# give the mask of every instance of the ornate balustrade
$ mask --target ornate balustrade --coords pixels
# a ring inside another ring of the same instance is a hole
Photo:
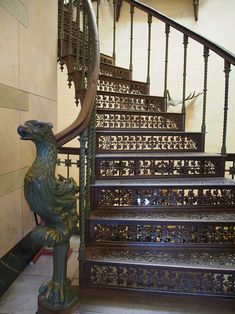
[[[112,56],[101,55],[101,66],[99,70],[98,39],[94,23],[95,18],[87,1],[60,1],[59,12],[59,60],[62,70],[65,64],[68,70],[68,82],[75,85],[75,101],[81,103],[81,110],[75,122],[68,128],[57,135],[57,139],[59,154],[58,165],[66,167],[66,177],[70,177],[72,168],[78,168],[80,226],[81,242],[79,255],[81,276],[81,285],[90,280],[84,276],[86,271],[95,274],[86,258],[85,246],[90,242],[106,242],[125,241],[144,242],[163,242],[178,243],[174,236],[183,230],[179,242],[200,244],[204,243],[206,248],[211,244],[228,245],[234,243],[234,216],[230,211],[234,205],[235,193],[234,182],[227,183],[223,177],[225,160],[227,164],[224,170],[234,178],[235,159],[234,154],[227,154],[226,144],[227,140],[228,110],[230,103],[229,90],[230,72],[235,63],[235,56],[218,45],[149,7],[135,0],[125,0],[130,6],[129,70],[116,66],[118,33],[117,21],[119,1],[113,1]],[[224,74],[224,98],[220,100],[224,109],[222,131],[222,146],[219,154],[205,154],[205,139],[207,110],[208,70],[210,53],[214,53],[223,61],[224,67],[220,69]],[[201,57],[203,61],[202,79],[203,83],[203,104],[201,122],[201,130],[197,132],[185,132],[185,115],[186,111],[189,46],[193,40],[201,46]],[[181,76],[182,90],[182,113],[167,113],[167,100],[171,63],[169,51],[172,29],[178,32],[183,43]],[[152,26],[156,18],[164,27],[164,65],[162,73],[162,96],[150,96],[152,41],[154,35]],[[135,51],[135,13],[139,9],[146,17],[147,40],[146,45],[146,82],[132,81],[133,68],[138,66],[133,58]],[[177,221],[173,215],[166,217],[158,214],[168,208],[184,212]],[[61,147],[75,137],[79,137],[80,148]],[[187,211],[193,208],[196,212],[194,216],[187,216]],[[99,20],[99,1],[97,1],[97,25]],[[140,208],[147,210],[146,217],[140,213]],[[223,284],[219,295],[226,294]],[[206,210],[213,210],[210,217],[206,214]],[[219,214],[219,210],[224,207],[227,211]],[[153,208],[159,211],[154,217]],[[85,232],[85,220],[87,224],[87,232]],[[201,293],[210,294],[209,290]],[[149,217],[155,218],[151,223]],[[153,183],[144,180],[152,179]],[[172,227],[172,235],[168,232]],[[91,274],[91,282],[95,282]],[[117,216],[117,210],[122,210]]]
[[[153,33],[152,28],[153,22],[157,21],[164,24],[165,34],[165,52],[162,52],[165,56],[164,64],[165,63],[164,71],[157,76],[163,76],[163,89],[162,93],[166,98],[168,89],[169,81],[171,70],[170,66],[175,66],[169,58],[169,49],[172,30],[176,31],[182,38],[183,46],[182,52],[183,56],[182,73],[182,113],[184,114],[186,110],[186,105],[187,97],[186,93],[187,89],[187,77],[191,74],[188,70],[188,61],[190,58],[189,46],[195,42],[201,46],[201,55],[204,65],[204,69],[202,73],[203,87],[203,104],[201,122],[201,131],[206,133],[207,127],[206,119],[207,115],[207,108],[208,88],[210,82],[208,76],[208,71],[210,63],[210,54],[215,54],[218,58],[218,63],[222,60],[224,65],[220,72],[224,72],[224,98],[219,100],[223,105],[224,116],[223,117],[223,125],[221,126],[222,141],[221,150],[221,154],[225,155],[227,151],[226,145],[227,139],[228,115],[228,111],[231,101],[229,94],[230,73],[235,63],[235,55],[224,49],[214,42],[191,30],[152,8],[136,0],[125,0],[130,6],[129,29],[130,38],[129,39],[129,69],[131,73],[133,70],[133,66],[137,67],[140,64],[133,64],[134,62],[133,56],[136,52],[134,42],[137,36],[135,33],[135,15],[138,11],[142,11],[146,16],[147,43],[143,43],[146,47],[146,79],[147,87],[146,91],[148,94],[151,78],[151,58],[154,52],[152,49],[152,38],[160,34]],[[117,23],[117,11],[119,1],[114,0],[113,5],[113,44],[113,60],[116,61],[117,46],[119,38]],[[197,20],[197,13],[199,1],[192,1],[195,9],[195,17]],[[98,0],[97,7],[100,5]],[[99,8],[96,9],[99,13]]]

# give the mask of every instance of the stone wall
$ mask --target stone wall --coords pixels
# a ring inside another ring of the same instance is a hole
[[[8,251],[26,235],[35,225],[34,217],[24,199],[23,192],[23,179],[26,171],[33,161],[35,155],[34,144],[20,140],[16,130],[18,125],[30,119],[36,119],[53,122],[56,131],[57,117],[57,32],[57,0],[43,0],[37,1],[33,0],[0,0],[0,116],[0,215],[0,228],[1,232],[0,243],[0,257]]]

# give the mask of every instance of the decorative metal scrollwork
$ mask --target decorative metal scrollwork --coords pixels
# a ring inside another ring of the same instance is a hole
[[[128,80],[130,76],[130,71],[124,68],[114,67],[114,66],[112,67],[107,64],[101,64],[100,71],[100,75],[104,75],[110,77],[119,78]]]
[[[164,111],[165,106],[164,101],[162,97],[140,96],[131,94],[129,95],[123,95],[116,93],[102,93],[102,94],[98,92],[97,96],[96,97],[96,103],[97,109],[114,109],[125,110],[142,111],[153,112],[155,113]]]
[[[108,77],[104,76],[100,76],[99,78],[98,85],[98,90],[101,91],[117,92],[121,93],[140,94],[146,94],[147,92],[147,87],[146,83],[132,81],[130,80],[123,80]]]
[[[220,164],[217,159],[205,159],[201,160],[183,159],[172,159],[163,158],[162,160],[150,159],[141,157],[137,159],[132,158],[128,159],[123,158],[121,159],[103,159],[97,161],[98,173],[99,178],[112,177],[116,178],[121,177],[160,177],[177,176],[181,177],[188,176],[194,176],[198,177],[205,176],[219,176],[220,170]]]
[[[235,188],[205,188],[201,187],[189,188],[167,188],[150,187],[146,188],[140,187],[128,187],[126,188],[99,188],[97,192],[98,202],[98,207],[108,207],[119,206],[123,207],[134,206],[143,206],[148,207],[152,206],[156,207],[175,206],[179,207],[190,206],[224,206],[228,207],[235,204]]]
[[[138,114],[130,113],[132,114],[124,113],[105,113],[97,112],[97,128],[119,128],[117,129],[126,128],[152,129],[159,130],[182,130],[183,126],[183,120],[181,115],[173,114],[156,113],[151,115],[152,114]]]
[[[166,243],[177,244],[183,243],[188,244],[192,243],[203,244],[235,244],[235,226],[231,226],[229,223],[222,225],[210,223],[208,221],[207,225],[201,225],[195,222],[194,223],[186,224],[182,222],[160,223],[153,224],[145,222],[138,224],[125,223],[121,224],[120,221],[115,221],[115,224],[110,224],[100,223],[94,224],[93,235],[93,240],[100,242],[115,241],[138,242]]]
[[[90,265],[89,269],[91,285],[94,286],[105,286],[107,287],[148,289],[159,291],[170,291],[178,293],[189,293],[198,294],[196,293],[211,295],[213,294],[218,295],[234,295],[235,277],[234,272],[229,272],[221,273],[217,271],[209,270],[202,270],[198,271],[191,269],[186,270],[172,269],[152,268],[137,266],[136,267],[128,265],[121,266],[100,264],[96,265]]]
[[[201,134],[189,135],[187,133],[182,135],[164,134],[159,134],[147,135],[137,134],[131,135],[127,134],[123,135],[114,135],[98,134],[98,151],[107,151],[111,150],[122,151],[159,151],[163,152],[172,151],[191,151],[195,152],[202,151],[202,139]]]

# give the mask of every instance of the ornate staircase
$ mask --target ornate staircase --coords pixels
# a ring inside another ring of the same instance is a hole
[[[86,234],[86,256],[80,267],[81,285],[86,287],[132,289],[150,291],[192,294],[201,294],[225,296],[234,296],[235,290],[235,182],[224,178],[224,169],[225,157],[219,154],[208,154],[204,152],[204,132],[190,133],[184,130],[184,113],[167,113],[166,98],[146,95],[146,84],[121,77],[128,76],[127,70],[101,63],[101,67],[96,106],[96,180],[92,187],[91,198],[92,202],[90,215],[87,219]]]
[[[235,297],[235,181],[225,178],[226,144],[223,136],[222,154],[205,153],[205,125],[200,132],[185,132],[185,89],[182,113],[171,113],[167,111],[167,97],[149,95],[149,79],[146,83],[132,80],[132,71],[114,65],[115,59],[110,56],[101,55],[101,59],[95,107],[88,134],[81,134],[80,161],[80,219],[81,237],[80,260],[80,287],[125,289],[167,293],[176,293],[231,297]],[[74,81],[76,93],[76,100],[83,99],[83,93],[78,86],[86,73],[78,67],[79,79],[76,81],[76,69],[67,48],[69,39],[62,38],[65,44],[59,55],[60,62],[67,64],[70,84]],[[226,76],[230,70],[229,62],[235,63],[235,59],[224,52]],[[187,29],[182,27],[184,31],[185,49],[187,49]],[[162,16],[145,7],[150,22],[149,14]],[[143,9],[139,2],[130,0],[130,4]],[[95,165],[92,166],[92,154],[95,148]],[[205,59],[205,77],[207,76],[207,59]],[[87,153],[87,170],[85,171],[85,153]],[[204,94],[205,100],[207,87],[205,78]],[[90,134],[96,129],[95,140]],[[69,149],[65,150],[61,148],[60,152],[69,153]],[[214,45],[205,40],[212,50]],[[229,99],[225,96],[225,109]],[[67,166],[71,166],[71,161],[68,156],[68,161]],[[75,60],[76,47],[72,54]],[[165,23],[171,20],[163,17]],[[228,93],[228,80],[227,84],[225,95]],[[85,59],[84,52],[81,58]]]

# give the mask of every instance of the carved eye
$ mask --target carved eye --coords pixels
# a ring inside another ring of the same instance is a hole
[[[39,129],[41,128],[41,124],[37,122],[34,123],[34,128]]]

